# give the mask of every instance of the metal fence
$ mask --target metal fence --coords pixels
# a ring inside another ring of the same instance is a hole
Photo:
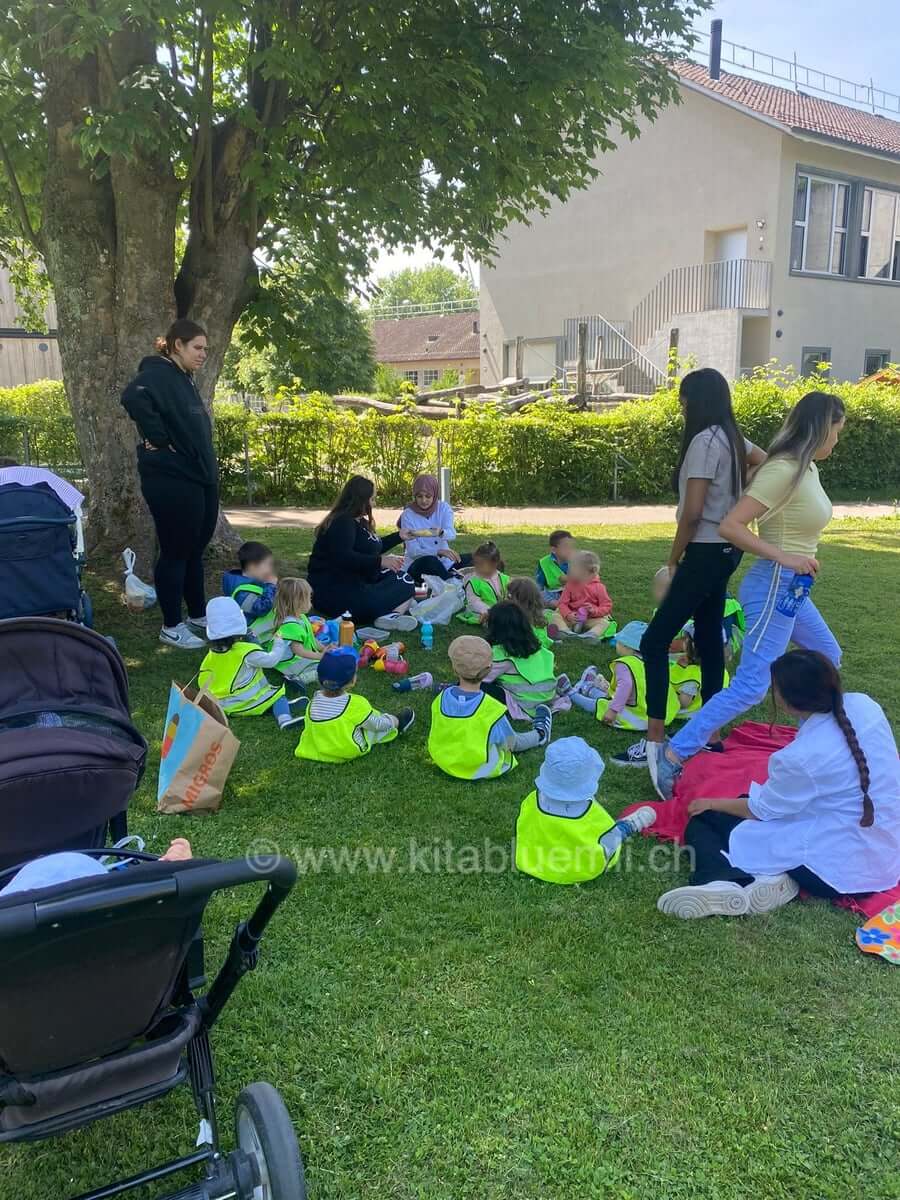
[[[607,372],[615,371],[615,390],[631,394],[643,395],[652,394],[666,382],[666,373],[642,353],[628,335],[628,327],[626,322],[611,322],[599,315],[568,318],[564,324],[565,360],[567,373],[574,371],[578,353],[578,327],[582,324],[587,326],[586,347],[586,368],[589,381]]]

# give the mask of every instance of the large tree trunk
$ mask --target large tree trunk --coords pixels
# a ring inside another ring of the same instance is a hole
[[[177,282],[175,278],[174,236],[182,188],[164,150],[110,159],[106,175],[85,165],[75,136],[86,110],[111,101],[119,78],[156,59],[153,38],[130,34],[116,36],[101,56],[74,60],[53,43],[58,34],[45,30],[49,159],[43,202],[41,246],[56,298],[64,382],[89,483],[88,537],[91,550],[112,554],[132,545],[148,573],[155,551],[154,528],[141,494],[136,465],[137,430],[120,403],[120,393],[176,315],[188,316],[206,326],[210,337],[211,357],[198,384],[209,405],[235,322],[258,280],[241,205],[244,192],[240,177],[249,149],[245,130],[222,129],[215,140],[216,228],[192,231]],[[221,546],[232,546],[237,539],[221,516],[216,537]]]

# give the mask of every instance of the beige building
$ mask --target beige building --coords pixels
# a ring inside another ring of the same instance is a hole
[[[481,270],[482,380],[489,384],[514,373],[517,353],[531,379],[546,378],[574,363],[579,320],[588,323],[588,367],[622,367],[617,381],[622,391],[649,391],[662,378],[670,347],[733,378],[773,358],[806,374],[817,361],[830,360],[835,378],[855,379],[900,358],[900,122],[736,74],[720,72],[714,61],[709,68],[686,62],[679,67],[682,103],[668,108],[632,142],[627,140],[596,163],[601,173],[591,186],[527,225],[511,226],[494,265]]]
[[[432,386],[446,370],[455,370],[466,383],[478,383],[480,375],[479,311],[463,311],[374,320],[372,329],[377,361],[391,366],[421,389]]]
[[[57,321],[55,303],[51,300],[44,314],[50,333],[36,333],[27,331],[21,310],[16,302],[8,270],[0,267],[0,387],[14,387],[44,379],[62,379],[62,371],[56,335]]]

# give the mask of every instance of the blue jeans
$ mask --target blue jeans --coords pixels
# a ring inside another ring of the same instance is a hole
[[[739,597],[745,613],[747,628],[739,665],[729,687],[711,698],[671,741],[672,748],[683,761],[702,750],[712,732],[741,715],[764,698],[770,686],[770,665],[786,651],[791,642],[802,648],[821,652],[839,668],[841,657],[839,645],[810,597],[806,599],[794,618],[775,611],[793,576],[792,572],[768,560],[758,560],[745,576],[740,589]]]

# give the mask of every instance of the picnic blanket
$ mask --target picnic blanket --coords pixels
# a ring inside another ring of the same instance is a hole
[[[751,782],[762,783],[767,779],[769,757],[793,741],[796,731],[793,727],[746,722],[733,730],[725,741],[726,752],[722,754],[702,753],[690,759],[675,786],[672,799],[667,802],[654,802],[651,806],[657,811],[657,822],[643,834],[682,844],[688,819],[688,805],[694,798],[715,796],[730,798],[748,794]],[[835,903],[871,918],[890,905],[900,903],[900,882],[896,887],[863,899],[843,898]],[[636,804],[624,809],[623,816],[642,805]]]

